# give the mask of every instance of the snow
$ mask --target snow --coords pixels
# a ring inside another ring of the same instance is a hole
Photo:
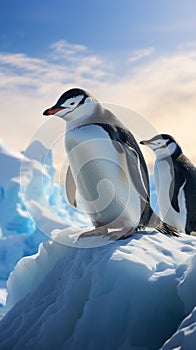
[[[194,322],[196,295],[195,291],[196,281],[194,277],[196,273],[196,238],[184,235],[180,238],[171,237],[157,232],[139,233],[124,241],[117,241],[97,248],[74,248],[62,244],[65,231],[59,231],[55,233],[55,239],[41,244],[38,254],[22,259],[18,264],[8,280],[8,293],[7,306],[10,310],[0,323],[0,349],[10,349],[14,343],[14,349],[53,349],[54,343],[56,349],[107,349],[144,349],[173,349],[168,343],[164,344],[168,339],[174,344],[179,344],[179,339],[186,338],[187,348],[183,347],[184,341],[180,342],[179,349],[189,349],[196,337],[194,330]],[[188,319],[183,320],[192,312]],[[61,240],[61,245],[56,241]]]
[[[5,305],[7,294],[5,290],[5,288],[0,288],[0,306]]]
[[[64,188],[54,182],[54,171],[52,153],[38,141],[34,141],[27,149],[23,155],[0,142],[0,164],[3,164],[0,175],[0,320],[0,350],[18,349],[33,350],[50,349],[65,350],[155,350],[159,349],[168,350],[174,349],[193,350],[196,342],[196,237],[183,235],[179,238],[163,235],[155,231],[141,232],[126,240],[113,242],[101,237],[87,238],[78,240],[79,235],[89,227],[90,223],[87,217],[81,212],[69,206],[64,193]],[[151,205],[158,212],[154,182],[151,176]]]
[[[193,350],[196,342],[196,307],[194,307],[193,311],[184,319],[177,331],[165,344],[162,349],[164,350],[179,349],[189,350]]]
[[[48,239],[52,230],[57,228],[62,229],[74,223],[79,227],[89,226],[89,219],[77,210],[70,207],[67,203],[64,188],[54,182],[54,172],[52,152],[45,147],[40,141],[35,141],[29,145],[23,154],[12,149],[0,140],[0,163],[1,167],[0,176],[0,286],[3,284],[2,291],[6,295],[6,281],[17,263],[22,257],[36,253],[40,243]],[[4,299],[0,303],[0,318],[3,313]]]
[[[39,142],[34,141],[25,152],[25,157],[19,152],[13,150],[0,141],[0,164],[2,164],[0,175],[0,234],[0,281],[5,281],[16,264],[22,257],[36,253],[41,242],[46,240],[54,228],[63,228],[70,225],[71,221],[84,226],[87,221],[80,213],[70,207],[62,196],[62,191],[59,185],[54,184],[54,172],[52,154],[46,147]],[[40,187],[40,180],[44,182]]]
[[[36,253],[38,249],[40,243],[47,239],[47,237],[37,231],[31,235],[27,234],[21,234],[16,236],[12,236],[4,237],[0,240],[0,280],[5,282],[8,278],[10,273],[14,268],[17,262],[23,257],[27,255],[31,255]]]

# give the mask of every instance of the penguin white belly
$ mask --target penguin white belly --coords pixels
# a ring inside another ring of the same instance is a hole
[[[80,127],[69,131],[66,135],[65,140],[65,144],[70,164],[79,195],[85,209],[91,218],[92,222],[96,225],[105,225],[109,227],[137,227],[139,223],[141,214],[141,207],[140,198],[130,178],[127,167],[125,152],[119,152],[110,138],[107,132],[100,126],[90,124],[87,126]]]
[[[172,225],[180,230],[180,232],[185,232],[186,221],[187,215],[185,200],[185,194],[184,196],[183,185],[180,189],[178,196],[178,201],[180,212],[176,212],[172,206],[169,194],[170,187],[172,180],[172,176],[169,163],[165,160],[156,160],[155,175],[155,180],[159,207],[162,220],[171,225]]]

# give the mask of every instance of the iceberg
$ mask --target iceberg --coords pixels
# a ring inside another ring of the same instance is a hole
[[[1,166],[0,179],[0,281],[3,281],[4,285],[15,265],[22,257],[34,254],[36,253],[41,242],[48,240],[51,230],[64,228],[71,224],[75,223],[80,227],[88,226],[89,222],[88,218],[77,210],[69,206],[64,195],[61,185],[56,183],[54,179],[55,174],[52,151],[47,149],[40,141],[33,141],[24,152],[18,152],[14,150],[0,141],[0,162]]]
[[[0,349],[10,349],[14,343],[14,349],[43,349],[52,350],[55,343],[55,348],[59,350],[103,349],[108,350],[141,350],[174,349],[168,344],[178,344],[178,349],[191,349],[196,340],[196,334],[193,330],[195,326],[196,280],[196,237],[184,235],[179,238],[164,235],[155,231],[138,233],[123,241],[116,241],[104,246],[92,248],[76,248],[63,245],[63,238],[65,231],[54,232],[53,240],[41,243],[39,251],[36,255],[23,258],[16,266],[8,281],[7,313],[0,323]],[[189,344],[185,348],[184,343]]]
[[[1,236],[6,236],[24,233],[32,233],[35,229],[35,227],[25,208],[21,198],[20,185],[20,169],[23,158],[22,154],[13,150],[9,148],[0,140],[0,162],[1,166],[0,179],[0,220]],[[24,159],[25,164],[30,170],[31,166],[29,159]]]
[[[79,211],[73,208],[67,203],[66,198],[61,185],[56,183],[54,179],[55,171],[53,164],[53,160],[52,151],[48,149],[39,141],[33,141],[22,154],[13,150],[0,141],[0,164],[2,164],[0,175],[0,226],[1,236],[5,237],[20,234],[30,234],[36,231],[39,218],[40,211],[47,211],[56,223],[44,232],[44,227],[42,227],[44,233],[49,236],[50,232],[53,228],[64,227],[72,222],[76,222],[80,225],[85,226],[89,226],[89,219]]]

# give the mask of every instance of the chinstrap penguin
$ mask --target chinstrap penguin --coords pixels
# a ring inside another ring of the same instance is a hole
[[[183,153],[181,148],[172,136],[165,134],[160,134],[149,140],[139,142],[147,146],[153,150],[156,156],[154,171],[156,188],[157,189],[158,201],[162,219],[169,224],[174,226],[181,232],[188,234],[196,232],[196,168],[192,163]]]
[[[67,197],[71,205],[77,206],[76,199],[76,188],[86,211],[89,215],[94,226],[95,230],[87,232],[80,236],[85,237],[96,235],[107,235],[109,228],[120,229],[109,237],[112,239],[124,238],[133,234],[135,230],[142,229],[149,227],[154,228],[163,233],[167,233],[173,235],[178,235],[177,230],[163,222],[153,211],[150,206],[149,195],[149,181],[147,167],[141,151],[132,133],[128,130],[123,125],[112,112],[105,108],[89,93],[82,89],[74,88],[62,94],[62,95],[54,106],[44,111],[44,116],[58,116],[66,121],[65,147],[70,165],[67,172],[66,185]]]

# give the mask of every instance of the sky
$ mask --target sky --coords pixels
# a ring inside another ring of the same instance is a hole
[[[0,3],[0,106],[1,138],[12,147],[23,151],[34,138],[39,137],[54,148],[55,165],[62,167],[64,122],[56,119],[44,119],[41,112],[51,106],[63,92],[72,87],[80,87],[88,90],[101,102],[122,106],[122,112],[117,115],[129,129],[137,134],[138,139],[150,137],[157,133],[169,133],[176,138],[189,158],[196,164],[195,129],[196,99],[196,4],[195,0],[124,0],[115,2],[111,0],[88,0],[78,1],[59,0],[25,1],[6,0]],[[128,110],[135,111],[137,117],[134,119]]]

